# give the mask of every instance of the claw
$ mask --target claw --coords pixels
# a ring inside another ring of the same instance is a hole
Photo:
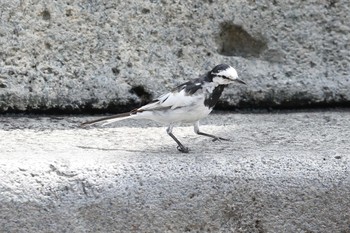
[[[226,141],[230,141],[230,139],[223,138],[219,137],[216,137],[212,140],[213,142],[218,141],[222,141],[220,140]]]
[[[189,151],[190,150],[186,147],[181,146],[177,146],[177,148],[180,152],[184,153],[188,153]]]

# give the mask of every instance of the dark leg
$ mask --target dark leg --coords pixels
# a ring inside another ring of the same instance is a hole
[[[223,137],[218,137],[214,135],[209,134],[201,132],[200,133],[199,126],[199,122],[197,121],[194,125],[194,130],[196,134],[205,136],[213,138],[212,142],[213,141],[222,140],[229,141],[229,139],[221,138]]]
[[[170,137],[172,137],[173,140],[178,144],[177,148],[180,152],[184,153],[188,153],[189,151],[189,149],[188,148],[183,146],[181,142],[172,134],[173,125],[171,125],[167,128],[167,132]]]

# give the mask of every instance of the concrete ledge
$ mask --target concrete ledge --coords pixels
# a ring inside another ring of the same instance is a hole
[[[68,117],[1,117],[0,132],[0,232],[350,232],[350,154],[350,113],[346,111],[328,112],[313,112],[262,114],[214,114],[203,122],[202,130],[228,137],[233,141],[215,143],[206,138],[194,135],[191,127],[179,127],[173,131],[191,150],[190,154],[178,154],[172,139],[167,136],[163,127],[147,121],[137,121],[120,122],[113,128],[100,128],[80,129],[75,126],[88,118]]]

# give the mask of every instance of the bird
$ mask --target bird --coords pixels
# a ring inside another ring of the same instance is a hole
[[[134,109],[129,112],[114,115],[82,123],[81,126],[93,125],[99,123],[103,125],[109,124],[118,121],[128,119],[147,119],[168,125],[166,132],[177,144],[177,148],[180,152],[187,153],[189,152],[189,148],[184,146],[172,132],[175,125],[179,123],[193,123],[194,131],[196,134],[212,138],[212,141],[216,141],[220,140],[229,141],[228,139],[202,132],[199,128],[199,121],[209,115],[209,114],[217,103],[225,87],[232,83],[238,83],[246,85],[246,83],[240,79],[239,80],[237,72],[232,66],[225,64],[219,64],[209,71],[195,79],[186,82],[173,88],[171,91],[156,98],[149,103],[141,107]]]

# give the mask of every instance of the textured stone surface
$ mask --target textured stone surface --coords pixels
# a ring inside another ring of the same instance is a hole
[[[166,91],[188,79],[196,77],[219,63],[228,63],[237,68],[242,79],[250,84],[246,87],[235,87],[226,91],[221,106],[258,107],[281,106],[291,107],[334,104],[349,105],[350,96],[349,63],[350,3],[346,0],[301,1],[209,1],[162,1],[154,0],[137,2],[133,1],[42,1],[1,0],[0,8],[0,111],[23,110],[29,111],[55,109],[66,111],[82,109],[107,109],[121,112],[124,105],[138,105]]]
[[[350,232],[350,226],[350,131],[350,111],[328,112],[316,112],[261,114],[213,114],[203,121],[202,130],[231,138],[230,142],[212,142],[207,138],[194,135],[191,127],[176,127],[174,132],[192,151],[188,154],[182,154],[176,151],[175,144],[165,133],[165,128],[148,121],[132,121],[118,122],[115,128],[100,128],[80,129],[75,126],[88,118],[68,117],[2,117],[0,127],[0,232],[180,232]]]

